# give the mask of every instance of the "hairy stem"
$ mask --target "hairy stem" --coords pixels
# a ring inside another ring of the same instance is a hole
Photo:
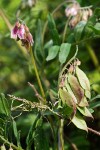
[[[32,47],[30,47],[30,53],[32,61],[32,63],[34,67],[34,69],[38,83],[38,84],[40,88],[41,94],[44,100],[45,103],[46,101],[46,99],[44,91],[42,85],[39,75],[35,61],[35,59],[32,51]]]

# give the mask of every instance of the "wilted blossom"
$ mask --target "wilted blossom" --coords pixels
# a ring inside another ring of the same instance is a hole
[[[91,15],[92,17],[92,13],[93,14],[91,9],[89,8],[83,8],[85,7],[81,8],[78,2],[74,2],[74,3],[69,5],[65,10],[65,13],[66,17],[70,17],[69,25],[72,29],[73,28],[81,21],[83,21],[87,22],[87,20],[88,20]]]
[[[80,5],[77,3],[75,3],[70,5],[65,9],[65,13],[67,17],[72,16],[76,16],[77,15],[80,8]]]
[[[11,38],[18,40],[19,40],[23,43],[21,44],[26,47],[27,48],[28,48],[33,45],[34,41],[33,40],[32,34],[30,33],[29,28],[24,24],[22,22],[21,24],[18,20],[15,24],[14,28],[11,30]]]

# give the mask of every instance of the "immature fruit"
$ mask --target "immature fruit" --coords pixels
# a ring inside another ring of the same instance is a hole
[[[82,115],[87,116],[93,118],[87,107],[88,105],[89,107],[88,100],[86,99],[90,99],[91,95],[90,90],[90,84],[88,79],[86,75],[79,67],[79,66],[81,63],[77,58],[67,69],[68,70],[65,74],[64,72],[60,82],[59,91],[59,97],[61,100],[64,106],[65,105],[66,105],[72,109],[73,109],[73,114],[74,112],[73,117],[74,117],[76,113],[76,109],[78,109],[78,110]],[[63,85],[62,83],[63,80]]]

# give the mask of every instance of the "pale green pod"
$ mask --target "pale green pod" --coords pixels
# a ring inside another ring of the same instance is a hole
[[[72,95],[65,89],[61,89],[60,87],[59,91],[59,95],[61,100],[62,100],[63,104],[65,104],[70,107],[73,108],[72,119],[74,115],[75,115],[76,111],[76,105],[73,95]]]
[[[70,93],[71,94],[73,98],[75,103],[77,104],[78,103],[76,98],[68,82],[68,77],[66,75],[65,86],[66,90],[67,88],[68,93]]]
[[[88,102],[85,96],[83,100],[82,98],[82,100],[79,104],[80,107],[84,107],[89,106]]]
[[[80,112],[82,114],[87,117],[93,118],[92,114],[90,112],[87,107],[77,107],[77,108]]]
[[[68,81],[75,96],[78,102],[78,105],[84,98],[84,91],[81,87],[77,79],[74,75],[70,74],[68,76]]]
[[[78,78],[80,84],[84,90],[90,91],[90,84],[89,80],[84,72],[80,69],[79,68],[77,65],[76,70],[76,74]]]
[[[85,95],[89,100],[91,98],[91,94],[90,91],[86,90],[85,91]]]

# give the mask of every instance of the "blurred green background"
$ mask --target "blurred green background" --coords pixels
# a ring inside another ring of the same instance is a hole
[[[10,33],[9,28],[2,17],[0,15],[0,93],[11,94],[25,98],[34,101],[35,98],[34,93],[30,87],[29,87],[27,81],[33,83],[37,86],[36,79],[32,72],[33,72],[29,62],[26,57],[26,51],[19,47],[19,45],[14,40],[10,38]],[[21,19],[26,23],[30,30],[32,34],[35,42],[35,36],[37,28],[38,19],[42,19],[42,26],[43,26],[47,18],[48,13],[51,12],[63,1],[59,0],[37,0],[35,4],[30,8],[26,0],[0,0],[0,9],[2,9],[8,21],[8,24],[14,25],[17,17]],[[95,39],[84,42],[80,42],[79,47],[78,58],[81,60],[82,64],[81,68],[85,71],[89,78],[92,85],[91,88],[94,96],[100,93],[100,64],[99,66],[100,60],[100,38]],[[70,127],[65,126],[64,130],[65,134],[69,137],[72,142],[76,144],[79,150],[99,150],[99,138],[91,133],[87,134],[82,131],[80,131],[71,125]],[[58,78],[59,69],[59,65],[58,61],[54,60],[55,61],[48,62],[45,66],[44,71],[47,78],[50,83],[50,88],[55,89]],[[22,144],[25,138],[29,128],[33,121],[35,116],[31,113],[27,114],[23,114],[17,121],[18,128],[21,129],[22,127],[21,136]],[[64,15],[65,4],[60,10],[56,12],[54,16],[59,33],[62,33],[66,20],[65,13]],[[97,130],[100,130],[100,114],[99,107],[95,107],[93,115],[95,119],[92,123],[88,121],[88,125]],[[100,1],[96,0],[90,0],[86,1],[78,0],[78,1],[82,7],[86,6],[93,5],[93,11],[96,7],[100,7]],[[44,42],[46,43],[50,38],[50,34],[49,36],[48,29],[45,35],[46,37]],[[98,62],[96,64],[94,58],[91,54],[90,50],[91,48],[94,53]],[[67,141],[65,135],[65,140],[66,150],[71,149]],[[38,63],[39,71],[42,75],[41,59],[40,57],[40,62]],[[48,129],[49,131],[47,134],[50,132],[49,126],[46,122],[44,129],[47,133]],[[47,48],[45,54],[47,57],[48,50],[47,52]],[[73,49],[71,55],[73,55]],[[46,89],[45,91],[48,95]],[[23,126],[24,124],[24,128],[22,128]]]

